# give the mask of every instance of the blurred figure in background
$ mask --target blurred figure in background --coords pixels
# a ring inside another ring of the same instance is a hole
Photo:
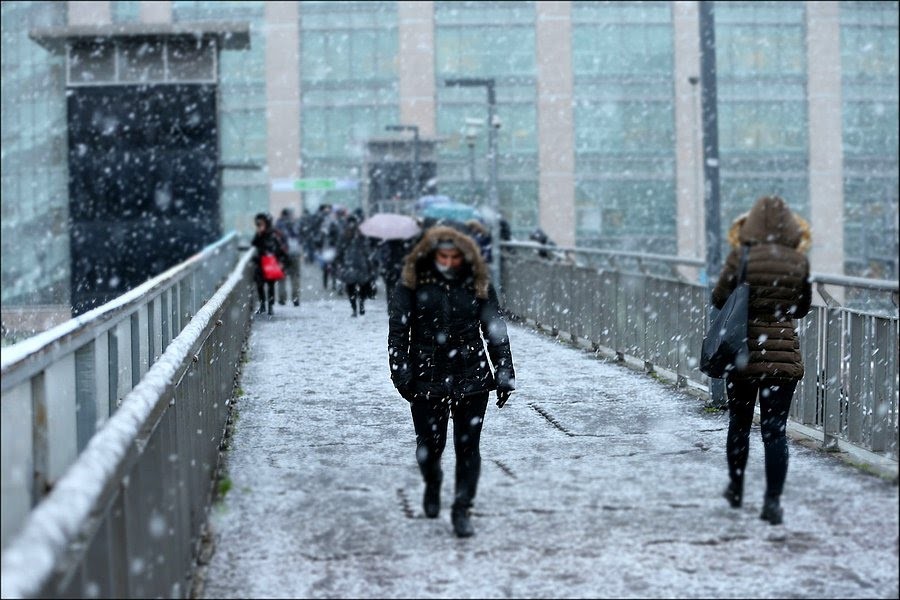
[[[476,219],[470,219],[464,223],[467,234],[475,240],[478,245],[485,262],[492,263],[492,239],[491,234],[487,227],[481,222]]]
[[[287,251],[279,233],[273,226],[271,214],[266,213],[258,213],[255,217],[256,232],[250,244],[256,249],[255,262],[257,267],[254,274],[260,305],[256,314],[274,314],[273,308],[275,300],[275,281],[266,279],[263,275],[261,263],[262,257],[268,254],[272,255],[283,265],[287,258]]]
[[[355,215],[350,215],[346,220],[345,228],[338,246],[335,261],[341,279],[345,287],[352,310],[352,317],[365,314],[365,300],[370,297],[373,291],[372,284],[377,277],[378,269],[374,246],[370,239],[360,233],[358,228],[359,220]]]
[[[378,253],[380,273],[385,284],[386,296],[389,305],[395,288],[400,279],[404,260],[409,251],[418,238],[412,238],[410,239],[397,239],[385,240],[379,243],[378,248]]]
[[[288,283],[290,283],[293,306],[299,306],[300,300],[300,262],[302,258],[302,244],[299,221],[294,218],[293,211],[289,208],[284,208],[275,224],[276,229],[287,246],[287,257],[284,263],[285,278],[277,283],[279,305],[286,305]]]

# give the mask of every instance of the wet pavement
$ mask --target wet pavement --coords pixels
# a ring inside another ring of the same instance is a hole
[[[201,597],[432,598],[582,597],[649,598],[898,598],[898,486],[813,449],[791,442],[791,461],[784,497],[785,525],[774,527],[758,519],[765,485],[759,428],[752,431],[744,507],[731,510],[720,494],[728,478],[724,455],[726,414],[704,412],[703,402],[650,377],[518,325],[509,326],[519,389],[503,410],[489,403],[482,438],[482,475],[473,513],[474,538],[455,539],[449,519],[454,458],[451,442],[444,455],[443,507],[439,519],[425,519],[421,506],[422,485],[415,461],[414,430],[407,405],[390,384],[386,349],[387,319],[383,286],[363,317],[351,318],[347,298],[323,291],[319,269],[304,265],[302,306],[276,306],[274,316],[256,317],[249,342],[249,362],[244,365],[234,433],[222,464],[232,488],[211,510],[214,552],[203,574]]]

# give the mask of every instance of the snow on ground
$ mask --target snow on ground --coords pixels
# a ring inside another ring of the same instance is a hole
[[[473,598],[535,597],[898,598],[898,486],[858,471],[825,454],[793,444],[784,501],[785,525],[774,528],[759,519],[765,480],[759,431],[754,427],[743,509],[731,510],[719,494],[728,480],[724,454],[726,415],[704,413],[701,402],[651,378],[519,326],[509,327],[519,389],[504,409],[489,404],[482,440],[482,476],[473,512],[476,536],[462,541],[454,537],[448,514],[453,491],[453,441],[444,454],[443,506],[439,520],[425,519],[421,507],[422,484],[415,461],[414,431],[407,404],[390,384],[386,349],[387,317],[382,291],[362,318],[351,319],[347,298],[323,294],[318,270],[305,266],[302,306],[276,306],[274,317],[257,317],[250,338],[250,361],[244,368],[236,429],[224,464],[233,487],[211,513],[215,552],[208,567],[203,595],[208,598],[242,597]]]

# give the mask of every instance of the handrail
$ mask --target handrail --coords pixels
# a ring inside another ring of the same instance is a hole
[[[86,446],[90,439],[121,406],[126,396],[150,369],[172,340],[180,334],[231,271],[239,256],[236,249],[239,237],[231,232],[170,269],[103,305],[44,332],[1,350],[0,365],[4,431],[18,431],[18,435],[2,437],[3,511],[0,526],[0,546],[5,546],[21,525],[23,517],[46,495]]]
[[[700,259],[648,253],[577,247],[549,245],[545,245],[534,242],[508,242],[501,242],[501,247],[508,248],[518,248],[549,251],[572,252],[616,258],[621,257],[642,260],[651,260],[668,264],[696,267],[704,267],[706,262]]]
[[[896,281],[831,274],[824,273],[812,272],[810,275],[810,281],[814,283],[821,283],[881,291],[889,291],[896,292],[900,291],[900,281]]]
[[[59,357],[71,352],[71,348],[113,326],[118,316],[129,313],[167,286],[185,275],[196,263],[201,262],[230,243],[238,236],[237,232],[233,231],[187,259],[109,302],[36,335],[10,346],[0,349],[0,390],[7,391],[45,368]],[[24,369],[23,364],[27,360],[33,361]]]
[[[155,455],[149,455],[147,467],[138,465],[142,455],[150,451],[149,441],[164,422],[164,412],[175,406],[179,379],[191,369],[213,361],[200,359],[202,349],[210,346],[215,353],[224,343],[216,340],[206,343],[214,332],[225,329],[223,320],[228,319],[228,329],[241,325],[226,309],[235,304],[249,306],[241,297],[240,285],[246,285],[252,250],[244,253],[226,281],[170,344],[142,379],[126,396],[120,408],[90,440],[83,451],[48,494],[28,515],[21,530],[2,552],[2,598],[84,595],[81,581],[73,588],[67,577],[80,569],[81,556],[87,555],[91,540],[109,515],[111,502],[125,493],[131,470],[157,468],[162,461]],[[228,368],[239,359],[235,350],[242,344],[241,336],[233,332],[225,335],[232,340]],[[219,413],[223,413],[224,399],[216,396],[214,381],[194,388],[211,393]],[[180,462],[192,461],[191,448],[184,446],[176,456]],[[200,403],[200,398],[187,397],[198,403],[188,412],[202,414],[211,408]],[[126,586],[130,597],[143,597],[136,584],[120,583]],[[91,567],[113,570],[115,561],[100,560]],[[162,541],[175,556],[183,557],[184,549]],[[149,486],[164,487],[166,480],[147,476]],[[178,470],[171,458],[178,448],[166,448],[170,469]],[[111,548],[109,552],[124,553],[128,548]],[[217,450],[219,441],[213,438],[209,446]],[[62,580],[63,592],[56,588],[55,580]],[[177,511],[189,511],[189,506],[179,505]],[[249,328],[249,308],[243,323]],[[146,521],[140,520],[142,531],[147,529]],[[190,487],[189,482],[179,481],[180,486]],[[145,506],[144,499],[138,499],[138,506]],[[118,590],[112,597],[117,596],[127,590]],[[178,564],[175,569],[190,566]],[[126,498],[125,509],[131,506]]]
[[[507,241],[500,244],[503,248],[518,248],[549,251],[572,252],[591,255],[600,255],[614,258],[621,257],[642,260],[650,260],[662,263],[696,267],[703,267],[707,264],[701,259],[656,254],[604,249],[565,246],[547,245],[529,241]],[[896,292],[900,291],[900,281],[868,278],[827,273],[813,272],[809,274],[811,282],[852,287],[871,290]]]

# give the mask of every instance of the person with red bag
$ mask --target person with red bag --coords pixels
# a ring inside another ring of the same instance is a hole
[[[255,280],[260,304],[256,314],[266,314],[273,315],[273,308],[275,300],[275,281],[284,278],[283,266],[288,258],[287,250],[279,232],[273,227],[272,218],[268,213],[258,213],[255,218],[256,233],[251,243],[256,250],[256,265]]]

